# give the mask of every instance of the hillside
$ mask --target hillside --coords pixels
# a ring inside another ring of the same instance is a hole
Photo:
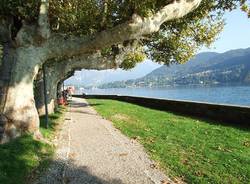
[[[163,66],[155,70],[143,77],[135,80],[120,81],[111,83],[104,84],[99,87],[104,88],[109,88],[132,87],[165,87],[170,86],[193,85],[223,85],[246,84],[250,84],[250,48],[246,49],[232,50],[221,54],[217,53],[209,52],[199,54],[194,58],[184,64],[175,65],[167,66]]]
[[[143,77],[146,73],[152,72],[155,69],[160,67],[161,65],[158,64],[148,60],[144,61],[146,62],[140,63],[134,68],[128,71],[120,70],[122,69],[112,70],[104,70],[100,71],[94,70],[83,70],[75,72],[75,75],[66,81],[65,84],[79,86],[79,83],[80,84],[86,87],[87,86],[97,86],[104,83],[110,83],[110,82],[126,80],[135,79]]]

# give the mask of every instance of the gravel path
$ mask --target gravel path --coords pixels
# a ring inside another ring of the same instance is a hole
[[[142,147],[134,140],[129,139],[112,126],[111,122],[104,119],[98,115],[94,109],[87,104],[86,100],[77,98],[73,98],[70,106],[65,118],[65,123],[62,128],[58,141],[57,150],[55,159],[48,170],[46,174],[34,183],[58,184],[56,183],[93,184],[163,184],[172,183],[169,178],[165,176],[162,172],[155,168],[155,164],[149,159]]]

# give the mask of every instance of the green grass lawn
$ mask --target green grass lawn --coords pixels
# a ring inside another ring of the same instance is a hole
[[[32,136],[27,134],[9,143],[0,146],[0,184],[23,184],[28,183],[32,176],[37,175],[45,169],[48,165],[53,156],[54,151],[54,147],[50,144],[40,141],[34,140]],[[60,117],[62,117],[63,110],[65,109],[61,108],[59,110],[50,116],[50,124],[49,129],[45,129],[45,122],[44,117],[41,117],[41,132],[47,140],[51,140],[55,133],[56,126],[59,122]]]
[[[160,165],[170,177],[183,180],[189,183],[224,183],[228,184],[233,183],[250,183],[250,130],[242,128],[222,125],[215,122],[200,120],[193,118],[177,115],[172,113],[155,110],[127,103],[110,100],[104,100],[90,99],[89,102],[103,117],[112,121],[115,127],[121,130],[121,132],[133,139],[137,139],[144,147],[152,158]]]

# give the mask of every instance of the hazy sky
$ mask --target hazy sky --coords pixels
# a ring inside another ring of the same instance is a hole
[[[213,44],[212,48],[210,49],[205,48],[201,50],[201,52],[206,51],[224,52],[228,50],[242,48],[246,48],[250,47],[250,18],[246,18],[248,16],[239,10],[235,10],[235,11],[227,13],[225,17],[226,21],[226,25],[223,32],[220,35],[220,36],[217,41]]]

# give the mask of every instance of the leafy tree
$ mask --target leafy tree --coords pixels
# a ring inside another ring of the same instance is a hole
[[[209,45],[216,37],[223,27],[222,13],[226,10],[231,10],[240,5],[244,11],[249,12],[246,0],[147,0],[143,1],[137,0],[42,0],[2,0],[0,4],[0,41],[4,49],[0,75],[1,88],[0,93],[1,134],[1,140],[5,141],[26,131],[36,132],[38,136],[39,119],[34,105],[33,84],[34,80],[38,73],[39,69],[46,62],[65,60],[83,55],[92,55],[100,52],[104,58],[114,58],[124,52],[124,48],[130,47],[130,52],[126,52],[126,57],[122,57],[124,62],[118,62],[119,66],[127,69],[144,59],[145,54],[155,61],[167,64],[174,62],[186,62],[202,45]]]

